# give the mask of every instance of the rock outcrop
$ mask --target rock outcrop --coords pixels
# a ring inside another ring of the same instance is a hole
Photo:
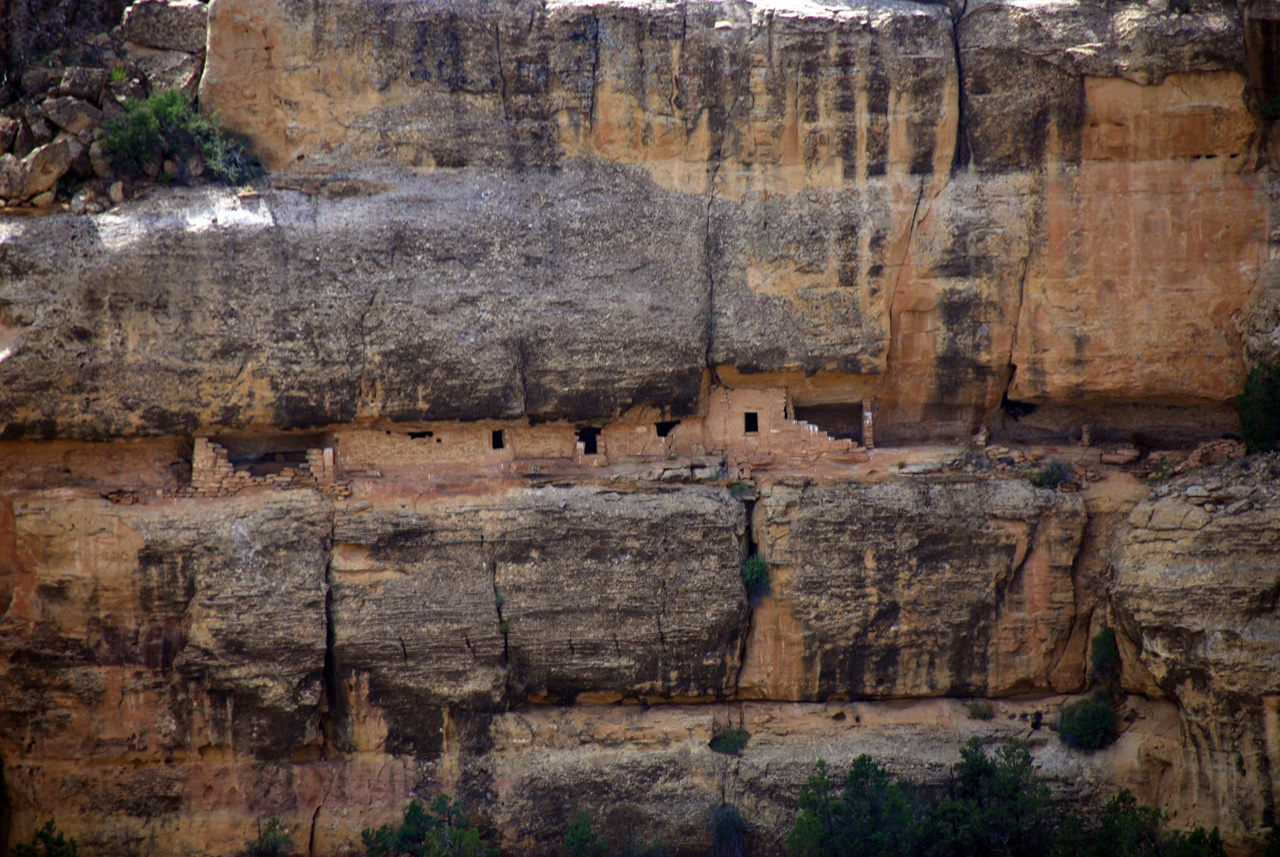
[[[1280,533],[1275,522],[1280,503],[1280,463],[1273,454],[1192,472],[1161,486],[1150,499],[1136,506],[1115,539],[1113,601],[1120,624],[1137,647],[1139,660],[1161,692],[1178,703],[1184,738],[1174,765],[1182,777],[1170,807],[1192,819],[1223,819],[1237,827],[1257,826],[1276,803],[1280,738],[1277,727],[1280,712],[1280,616]]]

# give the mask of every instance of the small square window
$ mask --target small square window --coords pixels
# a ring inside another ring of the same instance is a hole
[[[492,433],[492,449],[497,450],[503,449],[505,445],[504,440],[504,434],[503,430],[494,430]]]
[[[758,412],[744,412],[744,432],[748,434],[753,434],[759,432]]]

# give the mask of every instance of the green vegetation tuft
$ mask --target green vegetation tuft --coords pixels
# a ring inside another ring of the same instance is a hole
[[[1273,821],[1270,832],[1264,847],[1263,857],[1280,857],[1280,824]]]
[[[1102,749],[1113,743],[1116,738],[1117,712],[1110,696],[1102,692],[1090,697],[1064,706],[1061,711],[1058,730],[1061,741],[1071,747],[1088,750]]]
[[[498,857],[498,851],[486,848],[479,834],[459,805],[442,793],[434,799],[428,808],[415,799],[405,811],[402,825],[385,825],[376,829],[366,828],[360,833],[367,857],[397,857],[404,854],[413,857]]]
[[[709,747],[715,752],[730,755],[739,755],[750,739],[750,733],[743,728],[729,726],[714,733],[709,743]]]
[[[1242,393],[1235,398],[1239,409],[1242,435],[1248,454],[1256,454],[1280,448],[1280,357],[1270,362],[1259,363],[1248,372]]]
[[[757,552],[748,557],[744,562],[741,568],[741,574],[744,586],[749,598],[753,601],[769,593],[770,587],[767,564],[763,556]]]
[[[607,844],[602,834],[594,829],[589,811],[583,809],[571,822],[562,841],[560,850],[564,857],[603,857],[607,850]]]
[[[1162,459],[1156,463],[1153,470],[1147,478],[1147,484],[1153,487],[1170,478],[1174,475],[1174,470],[1173,466],[1168,459]]]
[[[632,832],[623,845],[619,853],[620,857],[667,857],[667,852],[663,843],[659,837],[646,837],[636,832]]]
[[[995,715],[995,709],[992,703],[986,700],[974,700],[966,704],[966,711],[969,719],[985,721],[992,720]]]
[[[198,156],[213,177],[230,184],[241,184],[262,174],[262,165],[249,153],[244,141],[223,132],[196,111],[190,98],[182,92],[174,90],[151,95],[146,100],[128,100],[123,106],[124,115],[105,126],[104,153],[113,168],[129,178],[142,177],[150,168],[154,176],[164,159],[173,159],[183,171],[191,159]]]
[[[68,838],[58,831],[55,820],[51,818],[46,824],[36,830],[29,843],[21,843],[14,845],[12,853],[13,857],[78,857],[76,838]]]
[[[1119,648],[1114,630],[1108,627],[1103,627],[1092,639],[1090,649],[1091,671],[1095,679],[1106,682],[1111,682],[1119,677],[1121,664]]]
[[[1028,477],[1030,484],[1038,488],[1057,489],[1071,474],[1070,467],[1060,462],[1053,462],[1037,470],[1032,471]]]
[[[710,809],[709,818],[713,844],[711,857],[742,857],[745,847],[748,826],[736,806],[729,802]]]
[[[294,852],[292,836],[287,828],[279,817],[270,817],[265,823],[259,822],[258,829],[258,836],[247,843],[243,854],[247,857],[284,857]]]
[[[965,743],[943,795],[915,791],[892,777],[886,769],[866,755],[854,759],[844,777],[833,776],[821,760],[798,798],[801,812],[786,841],[788,857],[970,857],[974,855],[1018,857],[1226,857],[1217,830],[1165,831],[1161,825],[1168,819],[1158,810],[1138,804],[1132,794],[1122,790],[1107,806],[1095,824],[1088,824],[1075,815],[1064,818],[1053,804],[1048,787],[1035,771],[1028,749],[1019,742],[1009,741],[989,754],[976,737]]]

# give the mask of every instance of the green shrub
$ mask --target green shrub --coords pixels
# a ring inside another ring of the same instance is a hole
[[[954,767],[944,796],[915,795],[866,755],[854,760],[842,781],[831,778],[823,761],[799,795],[800,814],[786,841],[788,857],[1226,857],[1222,841],[1216,830],[1164,831],[1165,815],[1159,810],[1139,804],[1132,794],[1123,790],[1106,805],[1096,823],[1088,824],[1074,814],[1063,820],[1053,805],[1048,787],[1036,773],[1027,747],[1011,740],[989,755],[976,737],[962,747],[960,760]],[[1280,833],[1272,835],[1280,852]],[[1264,857],[1280,857],[1268,851]]]
[[[1241,431],[1247,454],[1253,454],[1269,451],[1280,447],[1280,358],[1268,363],[1260,363],[1252,368],[1246,376],[1243,392],[1235,398],[1240,413]]]
[[[1263,857],[1280,857],[1280,823],[1272,822],[1271,830],[1264,847]]]
[[[565,857],[603,857],[607,849],[606,843],[602,835],[593,828],[589,811],[583,810],[571,822],[562,841],[560,850]]]
[[[265,823],[259,822],[258,827],[258,836],[246,844],[244,853],[245,857],[283,857],[293,852],[292,836],[279,817],[270,817]]]
[[[955,764],[945,797],[929,807],[921,826],[923,839],[931,853],[972,855],[989,854],[1033,855],[1046,853],[1052,844],[1057,826],[1048,788],[1037,776],[1027,747],[1016,741],[1008,741],[989,756],[978,738],[973,737],[962,747],[960,761]]]
[[[123,82],[127,77],[127,71],[125,67],[121,66],[118,66],[110,71],[110,82]]]
[[[179,90],[153,94],[144,100],[128,100],[123,106],[124,115],[106,125],[103,150],[112,167],[127,177],[137,178],[145,174],[148,166],[157,167],[165,158],[174,159],[184,171],[188,161],[195,156],[202,157],[206,169],[213,177],[228,183],[241,183],[261,175],[261,165],[249,154],[244,142],[223,132],[194,109],[191,99]]]
[[[715,752],[730,755],[738,755],[745,747],[748,742],[750,735],[748,731],[742,728],[730,726],[715,732],[709,743],[709,747]]]
[[[1058,729],[1060,739],[1069,746],[1089,750],[1105,748],[1116,740],[1117,712],[1110,696],[1100,693],[1062,707]]]
[[[1052,857],[1226,857],[1225,847],[1216,829],[1206,832],[1201,826],[1188,831],[1164,831],[1162,826],[1168,817],[1157,809],[1139,804],[1130,791],[1122,790],[1105,805],[1097,827],[1088,828],[1074,815],[1068,818],[1060,831]]]
[[[992,703],[986,700],[973,700],[966,704],[966,711],[969,719],[985,721],[992,720],[995,715],[995,709]]]
[[[741,576],[749,598],[753,601],[769,593],[770,587],[767,564],[762,555],[757,552],[748,557],[744,562],[741,568]]]
[[[619,857],[667,857],[666,851],[660,838],[656,836],[649,838],[633,831],[627,839],[619,853]]]
[[[1092,639],[1090,649],[1090,660],[1092,673],[1098,680],[1111,681],[1118,677],[1121,665],[1119,649],[1114,630],[1108,627],[1103,627]]]
[[[1266,99],[1260,99],[1256,101],[1258,111],[1261,117],[1265,120],[1274,120],[1280,117],[1280,94],[1276,94]]]
[[[712,836],[712,857],[742,857],[748,828],[736,806],[727,803],[711,809],[709,813],[709,819]]]
[[[738,499],[745,497],[753,493],[756,489],[754,482],[742,480],[738,480],[729,485],[729,489],[732,496]]]
[[[21,843],[15,845],[12,852],[13,857],[78,857],[76,838],[68,838],[57,831],[55,820],[51,818],[46,824],[35,831],[30,842],[25,844]]]
[[[458,805],[446,795],[441,794],[435,798],[428,809],[415,799],[406,809],[401,826],[385,825],[375,830],[366,827],[360,834],[368,857],[395,857],[400,854],[415,857],[497,857],[498,851],[485,848],[478,832]]]
[[[1227,857],[1225,846],[1216,827],[1207,832],[1203,827],[1196,827],[1189,831],[1174,831],[1169,834],[1163,854],[1169,857]]]
[[[1071,474],[1070,467],[1060,462],[1051,462],[1042,468],[1031,472],[1028,477],[1029,481],[1034,487],[1041,488],[1057,489]]]
[[[1174,475],[1174,467],[1168,459],[1161,459],[1156,464],[1154,468],[1147,478],[1147,484],[1153,487],[1170,478]]]
[[[890,779],[887,771],[867,755],[854,759],[839,788],[829,775],[825,762],[820,760],[815,774],[810,776],[799,797],[800,815],[786,839],[786,853],[792,857],[905,857],[916,853],[920,844],[918,819],[906,792],[900,784]]]

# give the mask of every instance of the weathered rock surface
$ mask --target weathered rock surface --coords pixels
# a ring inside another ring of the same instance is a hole
[[[202,53],[205,49],[208,14],[208,6],[198,0],[137,0],[126,9],[121,22],[122,35],[128,41],[153,48],[197,54]]]
[[[828,378],[825,400],[874,400],[880,439],[968,435],[985,422],[1010,431],[1065,433],[1088,421],[1097,433],[1206,437],[1232,428],[1231,398],[1243,380],[1243,354],[1274,337],[1275,280],[1264,262],[1267,173],[1248,170],[1257,125],[1239,97],[1246,63],[1238,16],[1214,4],[1180,16],[1152,8],[977,2],[955,23],[942,5],[876,5],[794,12],[766,4],[508,7],[485,4],[404,4],[392,15],[334,0],[310,6],[223,0],[212,10],[203,103],[249,135],[274,167],[320,174],[357,166],[385,171],[378,178],[493,210],[572,196],[593,200],[590,217],[495,219],[474,234],[504,235],[501,252],[459,229],[431,240],[443,267],[403,268],[404,254],[383,253],[391,275],[415,292],[454,280],[447,266],[497,252],[509,273],[476,285],[548,276],[570,261],[556,242],[645,260],[664,245],[681,293],[662,298],[705,335],[683,333],[678,358],[648,340],[667,321],[611,327],[609,340],[570,345],[585,334],[570,321],[603,311],[538,287],[564,314],[458,305],[446,326],[426,333],[416,310],[394,316],[411,324],[364,331],[340,317],[327,326],[339,339],[317,359],[287,370],[279,357],[239,359],[280,349],[264,332],[208,364],[200,398],[232,403],[220,411],[194,402],[148,409],[104,377],[92,398],[101,418],[72,417],[86,397],[30,404],[21,377],[65,373],[66,351],[0,367],[19,378],[1,402],[9,436],[105,436],[268,423],[304,427],[373,412],[394,419],[512,415],[600,417],[637,402],[687,411],[702,367],[744,379],[779,376],[800,391],[815,373]],[[271,228],[243,233],[229,278],[323,282],[310,249],[276,246]],[[423,228],[393,192],[352,200],[343,190],[303,205],[302,218],[398,233]],[[602,402],[593,369],[620,346],[668,365],[669,383],[643,369]],[[22,226],[4,236],[18,258],[74,243],[75,224]],[[412,371],[371,374],[372,352],[442,355],[458,385]],[[590,266],[610,286],[592,293],[649,294],[650,270],[622,262]],[[126,276],[136,244],[105,245],[85,261],[109,282]],[[466,331],[501,331],[505,379],[490,378]],[[201,222],[226,204],[200,195],[164,204],[176,222]],[[368,306],[374,324],[384,298],[378,288],[344,275],[344,306]],[[191,54],[141,51],[137,63],[174,63],[175,87],[192,83]],[[181,363],[202,346],[170,334],[152,363]],[[351,260],[370,244],[363,228],[321,241]],[[288,394],[258,381],[249,405],[243,370],[291,375]],[[565,358],[553,381],[539,376],[540,352],[556,339]],[[10,263],[22,292],[44,293],[46,273]],[[1025,422],[998,421],[1005,398],[1040,407]],[[154,209],[138,208],[117,224],[124,233],[155,227]],[[524,406],[509,379],[523,352],[531,363]],[[494,181],[515,195],[485,200]],[[276,197],[258,206],[286,219]],[[607,241],[592,227],[613,222]],[[112,346],[90,333],[95,352]],[[278,259],[264,278],[261,257]]]
[[[8,437],[186,433],[204,425],[306,427],[382,417],[397,420],[517,417],[587,419],[613,415],[640,403],[687,413],[697,407],[705,354],[707,283],[699,273],[703,255],[700,205],[617,168],[591,167],[526,177],[396,177],[373,195],[334,199],[279,190],[246,201],[225,190],[190,191],[151,201],[121,218],[89,222],[54,218],[8,225],[1,288],[9,325],[24,342],[0,368],[6,384],[0,415]],[[71,411],[49,391],[61,386],[68,358],[79,365],[69,383],[82,407]],[[59,280],[56,299],[40,284]],[[360,194],[367,184],[349,183],[346,191]]]
[[[1277,800],[1277,761],[1280,757],[1280,610],[1276,601],[1280,588],[1280,462],[1272,455],[1195,471],[1161,487],[1153,498],[1136,506],[1115,540],[1113,602],[1122,627],[1138,647],[1140,660],[1162,692],[1179,703],[1185,740],[1175,765],[1182,779],[1171,793],[1171,805],[1193,819],[1211,818],[1232,832],[1255,829]]]
[[[331,616],[337,677],[368,697],[358,703],[379,709],[387,724],[386,747],[395,752],[423,749],[420,742],[432,740],[422,721],[444,707],[503,708],[528,699],[566,703],[581,695],[595,699],[723,698],[734,691],[746,618],[746,602],[739,571],[745,548],[743,507],[724,490],[693,488],[637,494],[590,488],[543,487],[471,498],[444,495],[427,502],[410,496],[385,498],[359,510],[340,510],[335,521]]]
[[[745,693],[774,699],[881,698],[939,695],[984,696],[1081,687],[1083,676],[1054,676],[1077,617],[1072,569],[1086,522],[1085,504],[1076,496],[1035,489],[1022,480],[932,481],[909,479],[894,482],[765,486],[756,512],[761,551],[770,566],[772,602],[758,610],[742,684]]]

